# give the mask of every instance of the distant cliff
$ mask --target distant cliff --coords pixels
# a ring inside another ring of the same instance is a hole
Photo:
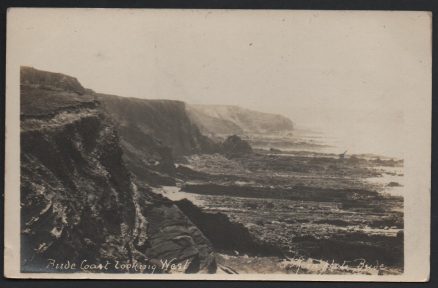
[[[229,135],[260,134],[286,133],[290,133],[294,127],[293,123],[289,118],[279,115],[259,112],[235,106],[217,105],[189,105],[187,108],[189,115],[193,122],[199,127],[201,131],[207,135]]]
[[[21,74],[21,224],[22,270],[28,272],[46,272],[47,259],[78,261],[87,259],[102,263],[106,260],[133,261],[156,263],[161,259],[176,259],[176,263],[191,260],[186,272],[208,271],[213,272],[216,268],[211,243],[172,202],[151,192],[147,184],[137,187],[127,162],[133,155],[126,157],[124,153],[130,149],[148,150],[163,149],[164,153],[184,153],[205,148],[195,129],[180,123],[179,129],[188,129],[177,136],[179,143],[171,147],[159,144],[177,139],[159,139],[154,135],[162,135],[159,129],[170,129],[174,122],[164,122],[163,110],[182,121],[182,104],[156,103],[162,109],[151,116],[153,108],[148,111],[133,109],[140,103],[117,103],[127,111],[116,111],[110,116],[111,102],[120,100],[114,97],[102,104],[100,100],[104,96],[98,96],[90,90],[83,88],[75,78],[60,74],[41,71],[23,66]],[[142,115],[147,119],[141,124],[132,128],[130,122]],[[143,132],[135,136],[130,134],[131,130]],[[143,147],[149,140],[152,148]],[[149,121],[157,121],[160,123],[145,125]],[[183,138],[191,134],[195,139]],[[134,143],[140,146],[130,148]],[[131,111],[133,118],[128,117]]]

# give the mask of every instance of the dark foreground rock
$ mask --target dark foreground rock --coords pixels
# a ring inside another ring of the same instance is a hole
[[[150,236],[149,241],[150,248],[146,249],[146,254],[153,259],[157,260],[166,259],[170,260],[175,259],[177,263],[182,263],[186,260],[190,260],[186,273],[202,272],[207,273],[214,273],[216,270],[216,264],[211,242],[207,240],[203,233],[192,223],[180,209],[171,202],[164,201],[159,205],[154,205],[143,212],[149,222],[149,231]]]

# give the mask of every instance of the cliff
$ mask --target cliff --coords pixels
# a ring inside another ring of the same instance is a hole
[[[107,115],[108,103],[103,109],[98,97],[91,91],[83,88],[75,78],[60,74],[41,71],[24,66],[21,71],[21,224],[22,270],[26,272],[47,272],[47,258],[59,261],[80,261],[86,259],[101,263],[117,260],[124,263],[138,261],[142,263],[158,263],[162,260],[175,258],[177,263],[190,262],[185,272],[213,272],[216,268],[211,243],[193,223],[172,202],[152,193],[147,185],[137,186],[126,162],[125,152],[135,137],[114,124],[114,120]],[[202,148],[187,140],[181,140],[180,153],[191,151],[190,145]],[[151,134],[152,143],[165,150]],[[138,135],[140,145],[145,133]],[[132,128],[147,131],[145,126]],[[177,109],[168,113],[178,113]],[[159,123],[165,127],[167,123]]]
[[[189,105],[187,109],[190,117],[195,124],[199,127],[201,131],[207,135],[213,135],[217,136],[224,135],[264,134],[281,133],[290,133],[293,129],[293,123],[289,118],[279,115],[259,112],[235,106],[219,105]]]
[[[31,67],[22,66],[20,70],[20,84],[27,87],[32,88],[39,88],[48,91],[66,92],[71,93],[71,92],[82,95],[87,91],[79,82],[76,78],[66,75],[60,73],[56,73],[45,71],[38,70]]]
[[[174,185],[174,180],[170,176],[174,176],[175,171],[174,164],[174,159],[183,155],[214,152],[220,148],[208,138],[201,134],[199,130],[189,118],[186,112],[186,106],[184,102],[168,100],[151,100],[123,97],[101,94],[96,94],[96,97],[102,105],[102,109],[111,117],[121,138],[121,146],[124,152],[124,160],[140,182],[145,181],[153,185]]]

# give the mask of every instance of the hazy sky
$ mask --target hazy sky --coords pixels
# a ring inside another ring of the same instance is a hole
[[[328,134],[343,139],[345,147],[358,151],[379,152],[400,155],[403,130],[403,111],[406,100],[419,94],[430,93],[431,78],[430,19],[425,13],[392,12],[239,11],[178,10],[64,10],[24,10],[11,11],[14,16],[9,23],[9,32],[23,44],[13,48],[20,57],[21,64],[77,77],[83,85],[96,91],[131,97],[176,99],[199,104],[232,104],[267,112],[279,113],[289,117],[299,126],[312,126],[322,129]]]

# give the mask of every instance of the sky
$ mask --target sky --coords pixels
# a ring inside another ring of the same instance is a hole
[[[402,156],[406,105],[419,95],[431,94],[431,19],[429,14],[418,12],[308,11],[178,10],[57,9],[11,9],[8,14],[8,37],[14,37],[14,53],[19,56],[19,64],[74,76],[86,87],[99,92],[148,99],[175,99],[195,104],[219,104],[236,105],[260,111],[281,114],[293,120],[297,127],[308,127],[322,131],[329,137],[340,139],[340,150],[348,149],[359,152],[381,153],[393,156]]]

